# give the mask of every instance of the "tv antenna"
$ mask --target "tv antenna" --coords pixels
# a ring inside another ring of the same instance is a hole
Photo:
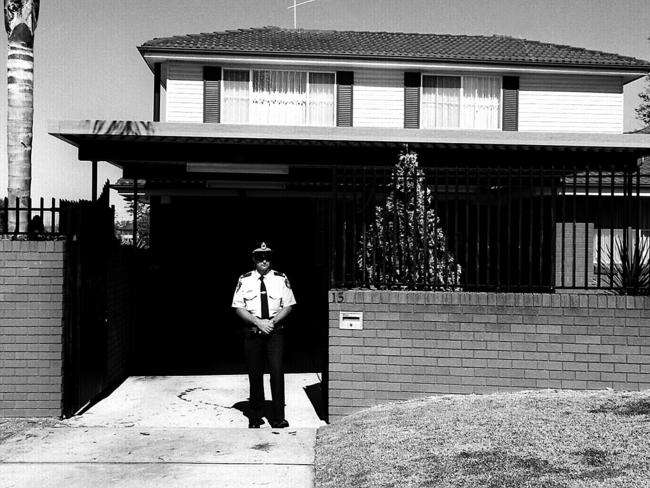
[[[317,0],[306,0],[299,3],[298,4],[296,0],[293,0],[293,6],[289,6],[288,9],[293,9],[294,30],[295,29],[297,28],[297,7],[301,6],[305,4],[314,2]]]

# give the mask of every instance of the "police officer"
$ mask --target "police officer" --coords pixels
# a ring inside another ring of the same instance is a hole
[[[249,378],[250,398],[249,428],[259,428],[264,422],[262,418],[263,414],[264,398],[263,377],[265,357],[269,363],[272,400],[271,415],[267,417],[272,428],[285,428],[290,425],[285,418],[284,377],[282,366],[282,360],[284,343],[283,332],[283,322],[296,302],[288,278],[282,273],[271,269],[272,250],[268,242],[259,242],[252,251],[255,269],[240,276],[233,298],[232,306],[245,325],[244,349]]]

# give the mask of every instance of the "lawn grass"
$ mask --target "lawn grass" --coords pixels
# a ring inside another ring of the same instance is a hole
[[[558,391],[539,391],[504,394],[433,397],[375,407],[344,418],[320,429],[317,436],[315,474],[317,488],[414,487],[565,488],[650,487],[650,390],[642,392],[616,392],[608,390],[593,392]]]

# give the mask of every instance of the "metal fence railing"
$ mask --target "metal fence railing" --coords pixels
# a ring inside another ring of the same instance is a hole
[[[316,198],[320,202],[319,231],[328,261],[329,286],[333,288],[492,291],[604,290],[621,293],[648,293],[650,289],[650,177],[635,165],[502,164],[498,166],[483,162],[452,165],[418,166],[401,159],[398,166],[310,166],[283,175],[283,194]],[[29,202],[24,206],[5,198],[0,204],[0,235],[56,235],[62,232],[61,210],[68,202]]]
[[[643,293],[648,291],[650,258],[650,175],[643,175],[638,167],[624,168],[609,165],[577,166],[519,166],[492,167],[478,164],[434,167],[335,167],[331,169],[330,252],[330,286],[334,288],[356,288],[438,290],[551,291],[557,289],[606,289],[619,292]]]
[[[46,205],[44,197],[35,202],[30,198],[25,205],[21,205],[20,200],[16,199],[12,204],[6,196],[0,203],[0,234],[19,236],[37,236],[58,235],[60,231],[61,201],[57,204],[56,199],[52,198],[50,204]]]

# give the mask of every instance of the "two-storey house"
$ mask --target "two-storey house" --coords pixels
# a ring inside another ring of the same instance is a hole
[[[167,335],[167,350],[192,349],[220,317],[226,316],[236,277],[249,267],[248,244],[262,238],[275,242],[278,266],[291,277],[301,309],[296,315],[297,341],[309,353],[302,364],[320,360],[324,342],[302,340],[326,336],[328,314],[326,290],[344,288],[500,291],[545,291],[612,287],[616,259],[605,259],[617,235],[630,243],[643,241],[643,229],[650,228],[646,204],[638,196],[642,182],[637,160],[650,153],[650,135],[623,134],[623,87],[648,73],[650,62],[614,54],[503,36],[471,36],[406,33],[296,30],[267,27],[153,39],[138,48],[154,76],[153,121],[61,121],[50,132],[78,147],[80,161],[109,161],[123,168],[125,178],[147,182],[133,189],[151,200],[151,244],[160,276],[151,282],[158,300],[154,320],[158,334]],[[409,174],[392,171],[406,145],[418,155],[419,171]],[[375,220],[391,194],[405,203],[391,206],[395,218],[379,232]],[[410,205],[408,191],[427,193],[425,206]],[[452,274],[437,271],[445,259],[458,265]],[[369,273],[372,265],[383,273]],[[187,333],[178,334],[180,322]]]

